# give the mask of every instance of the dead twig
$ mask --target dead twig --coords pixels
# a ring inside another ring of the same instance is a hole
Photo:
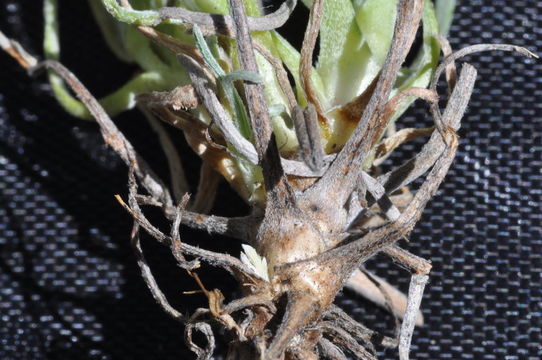
[[[206,360],[211,359],[215,345],[215,340],[213,332],[211,327],[208,323],[204,322],[189,322],[185,328],[185,341],[189,347],[197,356],[197,360]],[[205,349],[203,349],[194,343],[192,339],[192,335],[194,330],[198,331],[205,336],[206,340],[206,345]]]
[[[185,255],[193,257],[206,262],[213,266],[223,268],[228,271],[242,283],[250,283],[259,282],[258,277],[238,259],[228,255],[208,251],[185,243],[178,244],[178,251]],[[118,195],[116,197],[119,202],[133,217],[138,224],[150,235],[158,241],[166,246],[170,247],[173,241],[171,237],[166,235],[161,231],[149,222],[139,207],[137,193],[137,186],[135,186],[135,178],[130,175],[129,186],[130,191],[129,198],[129,205],[124,202]],[[185,216],[184,212],[181,217]]]
[[[235,16],[213,14],[191,11],[177,7],[166,7],[159,10],[159,18],[158,23],[170,19],[179,20],[180,23],[192,24],[196,24],[200,26],[205,30],[207,34],[219,34],[235,38],[239,37],[235,24]],[[261,17],[248,17],[246,23],[246,28],[251,31],[261,31],[272,30],[281,26],[286,22],[296,5],[297,0],[286,0],[275,12]]]
[[[347,360],[347,358],[343,351],[337,346],[332,342],[325,338],[321,338],[318,343],[318,347],[320,351],[325,358],[332,360]]]
[[[170,207],[173,201],[165,185],[156,175],[151,169],[149,165],[139,156],[131,144],[119,130],[96,99],[90,93],[77,77],[57,61],[48,60],[37,64],[37,65],[29,70],[32,75],[44,68],[52,70],[64,79],[64,80],[88,109],[100,127],[101,132],[105,142],[115,150],[127,166],[134,166],[135,173],[149,193],[158,200]]]
[[[379,177],[378,180],[385,187],[387,194],[409,184],[427,171],[434,163],[443,151],[446,145],[442,139],[442,135],[438,132],[433,132],[429,140],[417,155],[399,167]],[[460,121],[467,107],[473,89],[476,76],[476,70],[471,66],[465,63],[457,83],[449,99],[444,113],[441,118],[441,122],[451,129],[457,130],[460,125]]]
[[[398,346],[398,341],[395,339],[381,334],[376,331],[372,330],[357,322],[336,305],[332,305],[323,315],[323,319],[330,321],[342,328],[352,335],[356,340],[363,343],[372,350],[371,345],[381,345],[388,348],[394,348]]]
[[[203,162],[200,171],[199,181],[194,202],[190,207],[191,210],[197,213],[206,214],[210,212],[214,204],[216,196],[217,189],[221,179],[221,177],[207,162]]]
[[[392,313],[399,318],[402,319],[405,313],[407,302],[407,296],[400,291],[385,280],[371,273],[365,269],[361,270],[357,269],[346,282],[345,287],[359,294],[374,303],[386,309],[388,301]],[[423,325],[423,317],[420,311],[418,313],[416,325],[420,326]],[[387,302],[385,293],[389,298]]]
[[[446,82],[448,85],[448,95],[450,95],[457,81],[457,71],[454,61],[446,67]],[[449,56],[453,53],[451,46],[448,40],[445,36],[439,34],[436,38],[439,43],[442,53],[445,58]]]
[[[375,156],[375,160],[373,162],[373,166],[380,166],[388,157],[395,149],[404,143],[422,137],[430,136],[433,132],[435,130],[433,126],[428,128],[410,128],[402,129],[394,133],[394,134],[383,140],[376,146]]]
[[[131,244],[136,257],[137,262],[141,272],[142,277],[150,291],[153,297],[163,310],[174,319],[184,324],[189,320],[181,313],[172,307],[168,301],[164,293],[160,289],[144,256],[139,237],[139,224],[135,222],[132,229],[131,238]]]
[[[315,92],[311,77],[313,54],[319,32],[323,9],[323,0],[314,0],[310,12],[308,24],[305,32],[301,50],[301,55],[300,68],[299,70],[301,85],[306,94],[307,100],[310,104],[313,104],[320,119],[325,120],[324,110]]]
[[[279,151],[273,137],[269,115],[268,107],[264,96],[262,84],[252,84],[245,81],[244,86],[247,103],[251,119],[256,150],[263,169],[263,175],[269,202],[283,197],[287,198],[291,198],[290,191],[281,163]],[[249,72],[258,74],[258,70],[244,6],[242,0],[229,0],[230,8],[236,32],[236,39],[241,69]]]
[[[299,152],[303,160],[313,171],[318,172],[324,167],[324,156],[325,156],[321,142],[321,138],[320,129],[318,123],[317,114],[314,106],[310,102],[305,111],[301,111],[301,107],[297,106],[293,109],[292,117],[299,144]]]
[[[324,321],[319,323],[317,327],[321,328],[325,336],[329,337],[333,342],[341,347],[343,351],[345,351],[360,359],[377,360],[375,354],[369,352],[354,339],[348,332],[343,329],[332,324]]]
[[[428,280],[428,275],[413,274],[411,280],[408,297],[407,307],[400,332],[399,349],[399,354],[400,360],[408,360],[409,358],[410,345],[416,321],[416,317],[422,298],[424,288]]]
[[[393,86],[399,69],[412,43],[422,15],[423,5],[423,0],[401,0],[398,4],[397,18],[390,50],[384,64],[383,69],[376,85],[375,89],[359,123],[347,142],[333,163],[311,192],[329,192],[335,194],[336,202],[335,206],[344,204],[350,194],[356,185],[357,178],[354,174],[361,165],[369,153],[371,145],[375,143],[375,136],[380,133],[388,124],[381,122],[381,115]]]
[[[255,50],[257,50],[273,67],[279,84],[288,102],[291,111],[297,104],[297,102],[295,94],[291,84],[288,78],[288,75],[281,61],[271,54],[267,49],[256,42],[254,42],[253,45]]]
[[[383,250],[383,253],[390,257],[393,261],[402,267],[409,271],[425,275],[429,274],[432,267],[430,262],[407,251],[408,250],[403,249],[396,245],[391,245]]]
[[[23,47],[16,41],[10,39],[5,36],[3,32],[0,31],[0,48],[3,50],[18,62],[20,66],[25,69],[29,69],[33,67],[38,63],[37,59],[25,51]]]

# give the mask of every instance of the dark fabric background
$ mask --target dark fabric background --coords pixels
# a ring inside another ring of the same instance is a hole
[[[128,243],[130,220],[113,198],[113,194],[126,194],[126,169],[110,149],[105,148],[95,125],[70,118],[57,106],[43,77],[32,80],[5,55],[0,53],[0,359],[189,359],[194,357],[184,346],[181,326],[162,313],[143,284]],[[542,177],[542,68],[539,62],[504,53],[485,53],[467,59],[479,69],[479,80],[464,122],[459,155],[446,181],[405,246],[413,252],[433,261],[434,267],[422,306],[427,324],[413,335],[412,359],[541,359]],[[460,1],[450,38],[454,48],[482,42],[505,42],[542,50],[542,3],[538,1]],[[61,1],[62,60],[99,97],[116,88],[133,74],[134,68],[118,62],[104,46],[84,1]],[[156,277],[173,304],[188,311],[205,302],[201,295],[182,295],[182,291],[197,288],[176,266],[169,252],[148,239],[143,244]],[[34,54],[41,54],[41,1],[9,1],[0,3],[0,26],[8,35],[17,38]],[[164,179],[168,175],[154,135],[139,114],[131,111],[114,119]],[[391,333],[393,321],[388,315],[347,290],[336,301],[366,325]],[[184,229],[182,240],[238,256],[240,246],[225,238],[216,239]],[[406,291],[409,277],[384,257],[371,260],[368,266]],[[244,214],[246,210],[234,194],[223,185],[214,213],[226,215]],[[230,299],[235,296],[234,283],[223,272],[203,271],[201,276],[209,288],[221,287]],[[179,145],[192,184],[197,183],[198,161],[180,140]],[[399,126],[419,126],[430,121],[423,106],[417,106]],[[407,145],[393,159],[398,161],[412,155],[420,142]],[[294,20],[286,28],[299,39],[302,33]],[[381,354],[386,359],[398,358],[394,350]],[[306,11],[299,9],[295,17],[306,16]],[[171,130],[172,137],[180,139],[179,133]]]

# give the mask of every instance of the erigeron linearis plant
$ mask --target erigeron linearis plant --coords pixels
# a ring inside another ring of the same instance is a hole
[[[487,50],[510,50],[533,56],[528,50],[508,45],[475,45],[452,53],[444,37],[454,2],[438,0],[436,9],[430,0],[324,0],[303,1],[311,10],[300,53],[274,30],[287,21],[297,1],[287,0],[275,11],[265,15],[258,1],[90,0],[90,4],[107,41],[119,59],[136,62],[143,71],[119,90],[98,102],[60,62],[55,0],[45,0],[45,61],[39,62],[0,32],[0,46],[32,72],[47,67],[52,88],[61,105],[74,116],[96,119],[106,143],[116,150],[129,168],[129,200],[118,199],[134,219],[131,240],[143,277],[156,300],[167,313],[184,324],[187,344],[201,358],[210,358],[214,347],[213,324],[227,329],[233,338],[228,349],[228,359],[346,359],[346,355],[375,360],[375,346],[399,347],[399,357],[407,360],[413,329],[422,320],[418,310],[431,264],[395,244],[410,233],[447,172],[457,149],[457,130],[471,94],[477,71],[466,63],[457,77],[454,61],[470,53]],[[164,245],[169,246],[179,266],[192,275],[208,299],[208,304],[188,317],[172,307],[158,287],[145,260],[139,241],[140,227]],[[111,121],[110,116],[138,104],[159,133],[171,169],[173,195]],[[374,331],[356,322],[332,303],[338,291],[346,284],[403,318],[398,339],[375,335]],[[155,117],[180,129],[189,144],[203,159],[201,182],[192,202],[177,153]],[[180,224],[240,239],[244,251],[239,259],[182,243],[179,228]],[[381,251],[413,273],[408,297],[362,268],[363,262]],[[220,175],[252,206],[252,213],[242,218],[224,218],[205,215],[210,209]],[[243,297],[226,303],[220,289],[208,290],[197,274],[197,268],[208,264],[226,269],[238,280]],[[429,102],[435,126],[431,128],[394,130],[394,121],[417,97]],[[420,136],[430,137],[418,155],[387,173],[378,175],[377,168],[399,144]],[[143,206],[158,206],[172,223],[170,234],[165,234],[146,219]],[[438,106],[437,81],[445,71],[449,92],[444,112]],[[422,25],[422,44],[411,66],[402,66]],[[192,342],[192,332],[199,331],[208,339],[204,349]],[[427,173],[424,182],[413,195],[407,185]],[[311,61],[318,36],[321,46],[315,67]],[[66,85],[78,96],[76,100],[67,89]],[[441,51],[445,59],[437,65]]]

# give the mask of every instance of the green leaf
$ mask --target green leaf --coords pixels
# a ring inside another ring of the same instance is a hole
[[[228,1],[226,0],[191,0],[197,8],[192,10],[201,11],[209,13],[222,14],[228,14],[229,10]],[[187,3],[190,1],[186,1]]]
[[[151,40],[150,40],[138,31],[137,28],[130,26],[126,26],[124,34],[124,43],[127,54],[145,71],[156,71],[165,73],[170,71],[170,66],[162,61],[162,59],[157,55],[152,46]]]
[[[170,82],[172,77],[176,79],[181,79],[180,74],[171,73],[164,77],[163,74],[156,72],[146,72],[138,75],[129,81],[123,86],[111,94],[98,100],[110,116],[114,116],[126,110],[133,108],[136,104],[135,98],[137,94],[154,91],[164,91],[172,89]],[[89,120],[93,119],[86,106],[73,96],[66,87],[63,80],[59,77],[51,73],[48,78],[51,86],[57,100],[64,110],[73,116],[83,119]]]
[[[252,164],[244,159],[240,156],[233,156],[232,159],[240,173],[246,188],[246,192],[239,192],[248,203],[263,207],[265,203],[266,196],[263,190],[263,176],[261,167]],[[229,149],[234,155],[236,150],[229,146]]]
[[[394,30],[397,8],[397,4],[398,0],[354,0],[353,4],[356,15],[356,22],[360,30],[372,53],[379,65],[383,65],[391,44]]]
[[[130,0],[130,4],[134,9],[139,10],[145,10],[149,9],[156,10],[167,5],[167,0]]]
[[[298,104],[303,107],[307,105],[307,101],[303,92],[299,76],[300,54],[291,44],[278,33],[273,31],[271,33],[276,51],[277,56],[282,60],[287,69],[291,74],[294,80]],[[312,71],[312,80],[318,94],[324,94],[323,86],[323,82],[317,71]]]
[[[325,93],[320,98],[326,108],[343,101],[341,85],[351,85],[353,81],[340,81],[344,74],[348,72],[349,78],[352,74],[350,68],[355,68],[359,72],[361,68],[359,61],[362,57],[357,56],[356,52],[362,45],[362,41],[361,34],[355,22],[355,12],[352,4],[350,0],[336,0],[324,2],[320,31],[320,51],[318,57],[317,71],[322,79],[325,87]]]
[[[258,66],[259,72],[264,84],[264,94],[268,104],[273,105],[282,105],[288,108],[288,103],[276,76],[274,67],[260,54],[256,51],[256,61]],[[290,153],[296,150],[298,146],[297,138],[293,127],[288,116],[279,115],[271,117],[271,123],[279,149],[283,153]],[[271,32],[254,33],[254,38],[260,45],[265,46],[268,51],[273,55],[279,57],[279,52],[276,46]]]
[[[436,0],[436,11],[439,28],[439,33],[443,35],[447,35],[452,22],[456,4],[456,0]]]
[[[226,74],[215,58],[208,45],[198,25],[194,25],[193,28],[194,36],[196,40],[196,46],[201,53],[206,64],[211,70],[222,87],[227,100],[234,113],[234,122],[241,133],[245,138],[250,140],[252,138],[251,123],[245,106],[240,96],[234,86],[233,81],[241,79],[243,76],[252,78],[250,80],[262,80],[255,74],[249,75],[249,73],[239,71],[235,73]]]
[[[438,24],[433,4],[429,0],[424,3],[423,24],[423,41],[422,46],[411,67],[402,70],[402,74],[399,76],[395,85],[398,91],[413,87],[427,87],[438,64],[440,53],[440,47],[436,39],[439,32]],[[407,98],[401,105],[391,121],[394,121],[415,101],[411,98]]]
[[[432,75],[438,63],[440,52],[440,47],[435,37],[439,34],[438,24],[433,4],[430,0],[424,3],[423,22],[423,41],[422,46],[413,63],[409,68],[405,69],[403,74],[399,78],[396,85],[400,90],[412,87],[425,87],[428,85]]]
[[[201,52],[203,58],[206,64],[212,71],[215,77],[220,77],[225,75],[225,72],[220,65],[219,65],[206,42],[204,37],[198,25],[194,25],[193,30],[194,36],[196,40],[196,45],[197,49]]]
[[[88,2],[94,17],[107,44],[109,48],[114,54],[119,59],[126,62],[132,62],[132,58],[127,53],[123,41],[122,34],[124,30],[123,29],[126,25],[118,22],[118,21],[110,16],[103,6],[100,0],[89,0]]]
[[[284,105],[280,104],[275,104],[268,107],[270,108],[268,110],[270,118],[271,117],[278,116],[282,116],[286,114],[287,114],[286,108]]]
[[[57,0],[45,0],[44,3],[43,13],[44,15],[44,38],[43,45],[45,57],[50,60],[59,60],[60,56],[60,52],[59,29],[57,16],[58,12],[58,4]]]
[[[120,21],[130,24],[141,25],[145,25],[150,26],[155,25],[160,22],[159,12],[151,10],[133,10],[127,9],[119,5],[118,0],[102,0],[103,3],[107,11],[115,18]]]
[[[307,106],[307,101],[301,88],[301,84],[299,74],[300,55],[298,51],[284,38],[276,32],[272,32],[273,41],[278,54],[278,56],[282,61],[288,70],[291,74],[294,80],[297,95],[297,99],[298,103],[302,106]]]
[[[260,5],[258,0],[245,0],[243,1],[245,6],[247,16],[251,16],[256,17],[261,16],[261,12]]]
[[[240,80],[244,81],[248,81],[254,83],[263,83],[263,79],[262,78],[259,74],[246,71],[242,70],[235,70],[231,72],[222,76],[221,79],[223,81],[227,81],[231,82]]]
[[[148,58],[148,63],[139,63],[152,69],[161,70],[163,71],[148,71],[138,75],[116,91],[109,95],[99,100],[101,104],[109,115],[113,116],[123,111],[131,108],[135,106],[135,98],[137,94],[144,92],[169,90],[183,81],[183,73],[169,69],[162,64],[158,59],[147,53],[147,51],[152,51],[148,48],[143,48],[140,54],[131,54],[140,57],[150,55],[152,59]],[[60,57],[60,47],[57,17],[57,0],[46,0],[44,4],[44,51],[47,59],[58,60]],[[70,92],[61,78],[52,72],[48,72],[49,81],[55,96],[60,105],[71,115],[83,119],[92,120],[92,117],[86,107],[76,98]]]

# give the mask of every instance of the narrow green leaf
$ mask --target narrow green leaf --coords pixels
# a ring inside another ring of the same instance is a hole
[[[240,96],[234,86],[232,82],[244,76],[249,77],[253,80],[262,80],[255,74],[250,75],[248,72],[241,71],[231,74],[226,74],[224,70],[220,66],[214,57],[201,31],[197,25],[193,25],[193,30],[196,41],[196,46],[201,53],[204,60],[215,76],[222,87],[227,100],[234,113],[234,121],[242,135],[249,140],[252,138],[252,134],[249,116],[245,106]]]
[[[170,66],[162,61],[162,60],[155,52],[150,40],[139,32],[135,27],[127,26],[124,30],[124,43],[127,54],[145,71],[151,71],[166,72],[170,71]]]
[[[231,82],[240,80],[244,81],[248,81],[254,83],[263,83],[263,79],[262,78],[259,74],[246,71],[242,70],[235,70],[233,71],[222,76],[221,75],[221,80]]]
[[[397,4],[398,0],[354,0],[353,4],[356,15],[356,22],[360,29],[362,34],[370,49],[372,54],[376,57],[377,62],[382,65],[390,48],[394,30],[397,8]]]
[[[57,13],[58,15],[58,4],[57,0],[45,0],[44,3],[43,13],[44,17],[44,40],[43,45],[45,57],[50,60],[59,60],[60,56],[60,50],[59,31]]]
[[[358,57],[352,54],[357,49],[359,49],[362,44],[361,34],[355,22],[355,12],[352,4],[350,0],[336,0],[332,1],[325,1],[324,3],[320,29],[320,50],[318,58],[317,70],[324,83],[325,89],[325,95],[321,97],[321,101],[325,101],[324,107],[328,107],[342,101],[335,98],[342,97],[339,93],[344,82],[339,81],[343,73],[351,66],[359,68]],[[347,84],[352,84],[350,80]]]
[[[288,109],[288,102],[277,79],[274,67],[258,52],[256,52],[256,61],[258,66],[259,72],[264,84],[264,95],[269,105],[282,105]],[[271,121],[277,144],[279,144],[279,150],[283,153],[290,153],[297,149],[298,144],[294,129],[288,115],[271,116]],[[280,53],[274,38],[275,31],[257,32],[253,34],[255,41],[266,48],[269,53],[280,59]],[[316,86],[320,86],[315,79],[313,75],[313,80]],[[297,62],[297,67],[300,65]]]
[[[284,116],[287,115],[286,107],[284,105],[280,104],[276,104],[269,106],[268,112],[270,117],[280,116]]]
[[[118,0],[102,0],[103,3],[107,11],[115,18],[120,21],[130,24],[142,25],[146,25],[150,26],[155,25],[160,21],[159,13],[157,11],[149,10],[133,10],[127,9],[119,5]]]
[[[228,0],[194,0],[188,1],[184,0],[185,3],[193,3],[191,7],[193,11],[200,11],[209,13],[222,14],[229,14]]]
[[[203,58],[208,67],[210,68],[213,73],[215,77],[221,77],[225,75],[225,73],[214,57],[209,47],[206,42],[204,37],[198,25],[194,25],[193,30],[194,36],[196,40],[196,45],[197,49],[201,52]]]
[[[133,108],[136,104],[136,95],[142,93],[154,91],[164,91],[172,89],[171,81],[171,77],[178,79],[182,78],[180,74],[171,73],[165,78],[163,74],[156,72],[146,72],[136,76],[119,89],[104,98],[98,100],[110,116],[114,116],[126,110]],[[62,79],[54,75],[49,75],[49,81],[56,98],[65,111],[74,116],[83,119],[94,120],[84,104],[74,97],[67,89]]]
[[[149,71],[138,75],[116,91],[100,100],[100,103],[108,113],[112,116],[135,106],[135,96],[140,93],[144,92],[168,90],[178,84],[179,80],[182,80],[182,73],[173,71],[168,71],[168,76],[164,77],[162,72],[154,71]],[[47,59],[58,60],[60,57],[60,48],[57,17],[57,0],[46,0],[44,3],[44,52]],[[70,92],[61,78],[52,72],[48,72],[49,81],[55,96],[60,105],[71,115],[83,119],[92,120],[92,117],[86,107],[76,98]],[[155,63],[149,66],[162,66]],[[163,66],[161,70],[166,70]]]
[[[278,56],[283,62],[287,69],[291,74],[294,79],[298,104],[303,107],[307,105],[306,99],[302,89],[299,74],[300,54],[291,44],[278,33],[273,31],[271,33]],[[324,90],[323,82],[317,71],[312,71],[312,81],[318,94],[324,94]]]
[[[260,5],[258,0],[243,0],[245,7],[247,16],[257,17],[262,15]]]
[[[447,35],[451,25],[456,5],[456,0],[436,0],[436,11],[439,29],[439,33],[443,35]]]
[[[100,0],[88,0],[88,2],[94,17],[100,29],[100,31],[110,49],[116,57],[125,62],[132,62],[131,58],[126,51],[122,36],[123,29],[122,29],[125,24],[119,22],[110,16],[103,6]]]
[[[433,72],[437,65],[440,53],[440,49],[436,37],[439,33],[439,29],[434,7],[431,1],[426,1],[424,5],[423,20],[423,41],[422,46],[410,68],[404,69],[404,74],[400,76],[396,84],[399,89],[405,89],[411,87],[425,87],[428,85]]]
[[[413,87],[427,87],[438,64],[440,53],[440,47],[436,39],[439,32],[438,24],[434,7],[431,1],[426,1],[424,5],[423,22],[423,41],[422,46],[413,63],[408,69],[402,69],[402,73],[399,77],[395,85],[398,91]],[[407,98],[401,105],[391,121],[395,121],[413,102],[412,98]]]

